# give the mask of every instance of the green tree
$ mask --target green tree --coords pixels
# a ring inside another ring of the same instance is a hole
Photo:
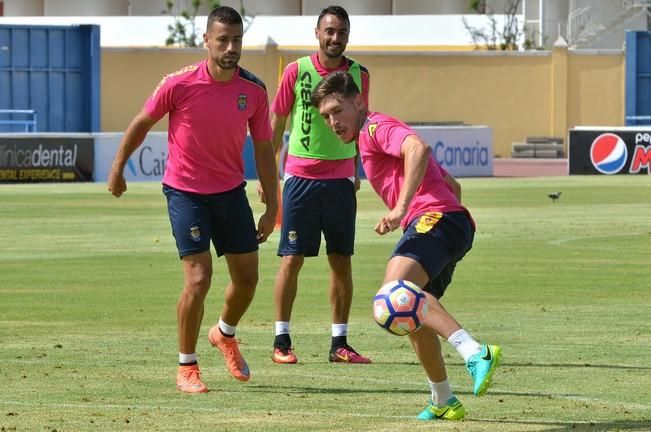
[[[166,10],[162,12],[174,17],[174,23],[168,26],[168,30],[169,34],[165,42],[166,46],[170,46],[175,45],[183,47],[197,47],[201,46],[201,35],[196,26],[196,17],[199,9],[204,1],[200,0],[192,0],[190,10],[184,9],[178,12],[178,14],[174,12],[174,0],[166,0]],[[220,6],[220,0],[206,0],[210,10]],[[243,12],[243,5],[241,9]]]

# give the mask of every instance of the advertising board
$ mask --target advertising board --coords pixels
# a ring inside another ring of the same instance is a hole
[[[89,134],[4,134],[0,135],[0,183],[53,182],[93,181],[94,146],[93,137]]]
[[[436,161],[454,177],[480,177],[493,175],[493,150],[492,131],[489,127],[483,126],[416,126],[412,128],[432,147],[432,154]]]
[[[651,127],[581,127],[569,130],[569,175],[582,175],[651,174]]]

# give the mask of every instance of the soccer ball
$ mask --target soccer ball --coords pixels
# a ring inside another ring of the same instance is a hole
[[[427,300],[422,290],[415,284],[409,281],[403,280],[395,280],[387,283],[380,288],[373,300],[373,316],[378,325],[394,335],[403,336],[413,332],[420,328],[428,310]]]

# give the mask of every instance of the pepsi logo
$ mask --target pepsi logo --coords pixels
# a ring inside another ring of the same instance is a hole
[[[593,165],[600,173],[609,175],[618,173],[626,164],[628,153],[626,143],[618,136],[611,133],[605,133],[598,136],[593,142],[590,149],[590,157]]]

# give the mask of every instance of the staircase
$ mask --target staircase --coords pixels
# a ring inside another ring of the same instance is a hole
[[[618,29],[622,29],[633,20],[643,15],[651,16],[651,0],[593,0],[591,1],[574,1],[575,8],[570,11],[568,18],[567,33],[569,46],[574,48],[586,46],[603,36],[608,32]]]

